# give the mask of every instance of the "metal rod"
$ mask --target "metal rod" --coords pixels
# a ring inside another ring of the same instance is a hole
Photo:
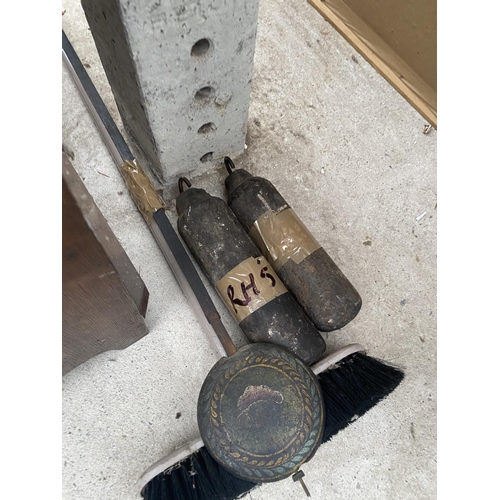
[[[301,477],[299,480],[305,492],[307,497],[309,497],[311,496],[309,491],[305,484],[305,483]]]
[[[236,348],[220,319],[218,312],[183,245],[171,225],[163,208],[156,210],[149,222],[150,229],[187,299],[197,316],[198,320],[215,351],[221,356],[230,356],[236,352]],[[135,161],[134,157],[96,89],[63,30],[62,35],[62,48],[63,60],[70,72],[81,95],[95,122],[97,127],[123,177],[122,165],[128,161]],[[124,177],[128,187],[130,191],[130,186]],[[137,199],[132,197],[137,204]]]
[[[79,58],[63,30],[62,32],[62,54],[63,60],[71,75],[100,132],[100,133],[116,164],[119,166],[125,161],[134,159],[133,155],[106,107]]]
[[[201,326],[214,351],[221,357],[225,357],[227,354],[213,327],[206,317],[197,298],[184,273],[180,267],[175,257],[170,248],[167,244],[154,218],[150,229],[167,262],[179,284],[183,292],[194,311]]]

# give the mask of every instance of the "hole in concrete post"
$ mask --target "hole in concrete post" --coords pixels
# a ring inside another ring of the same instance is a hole
[[[213,152],[209,152],[205,154],[200,158],[200,161],[204,163],[207,162],[211,160],[213,156]]]
[[[202,125],[198,130],[198,134],[207,134],[216,130],[216,127],[214,123],[210,122]]]
[[[199,57],[205,55],[208,51],[209,50],[211,45],[209,40],[205,38],[198,40],[193,46],[191,50],[191,55],[195,57]]]
[[[212,97],[214,93],[214,89],[210,86],[206,86],[198,90],[194,97],[196,101],[203,101]]]

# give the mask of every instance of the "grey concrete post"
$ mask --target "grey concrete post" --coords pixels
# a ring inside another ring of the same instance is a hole
[[[225,155],[236,156],[243,152],[246,134],[259,0],[82,0],[82,5],[126,130],[151,161],[151,165],[161,183],[169,183],[180,175],[202,170]]]

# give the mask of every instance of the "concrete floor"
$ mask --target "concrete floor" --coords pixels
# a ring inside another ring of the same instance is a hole
[[[329,352],[352,341],[364,344],[369,354],[403,366],[407,377],[394,394],[319,449],[314,459],[303,467],[313,499],[430,499],[436,497],[436,165],[437,131],[423,134],[424,120],[305,0],[261,0],[246,152],[235,164],[271,180],[362,295],[363,306],[359,315],[341,331],[325,334]],[[63,143],[75,153],[74,166],[151,292],[146,320],[151,333],[124,351],[104,352],[62,377],[63,431],[63,499],[68,500],[127,500],[135,498],[134,484],[141,473],[153,463],[197,435],[196,412],[197,395],[203,381],[216,358],[147,227],[125,190],[122,180],[70,78],[63,67]],[[62,25],[115,119],[119,118],[78,0],[65,0]],[[260,487],[247,497],[255,500],[305,498],[300,486],[290,479]],[[221,163],[210,172],[191,179],[194,184],[224,198],[223,183],[225,170]],[[245,343],[237,327],[214,292],[210,290],[226,325],[238,345]],[[174,187],[165,190],[169,218],[175,226]]]

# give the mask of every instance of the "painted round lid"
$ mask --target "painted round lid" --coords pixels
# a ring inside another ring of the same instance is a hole
[[[198,423],[205,446],[214,459],[236,476],[249,481],[268,482],[280,480],[298,471],[301,465],[309,459],[320,445],[324,426],[324,405],[319,383],[309,367],[287,350],[272,344],[256,343],[243,346],[234,356],[220,360],[209,373],[202,387],[198,402]]]

